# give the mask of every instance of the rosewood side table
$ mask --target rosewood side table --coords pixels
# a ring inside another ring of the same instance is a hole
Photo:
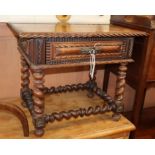
[[[123,110],[123,98],[126,74],[127,68],[127,64],[133,61],[131,57],[132,53],[132,47],[134,42],[134,38],[137,37],[147,36],[147,33],[142,31],[134,30],[112,25],[77,25],[71,24],[63,25],[58,27],[54,24],[8,24],[18,40],[18,46],[21,56],[21,82],[21,97],[25,105],[29,110],[32,116],[36,135],[40,136],[44,134],[44,128],[46,123],[50,122],[59,121],[63,119],[69,119],[72,117],[76,118],[96,114],[100,114],[109,111],[114,111],[113,118],[115,120],[119,120],[120,114]],[[90,65],[90,56],[95,57],[95,65],[114,64],[118,64],[118,72],[114,99],[96,85],[95,76],[91,77],[89,81],[83,84],[60,86],[56,88],[54,87],[48,88],[44,86],[44,69],[83,66]],[[45,109],[46,103],[44,103],[45,94],[49,94],[60,93],[68,91],[73,91],[82,90],[84,89],[88,90],[88,97],[92,97],[95,94],[102,98],[105,102],[105,104],[96,106],[95,107],[91,106],[87,108],[83,108],[66,111],[55,112],[51,114],[46,114]],[[33,76],[33,82],[34,86],[32,90],[29,87],[29,80],[30,70]]]

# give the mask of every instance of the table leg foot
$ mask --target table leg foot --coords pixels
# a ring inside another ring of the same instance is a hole
[[[39,137],[43,136],[44,134],[44,129],[35,129],[35,135]]]
[[[43,136],[44,132],[45,122],[46,124],[44,117],[39,117],[41,118],[36,118],[34,121],[35,131],[35,135],[38,136]]]
[[[90,98],[93,98],[94,97],[94,93],[92,92],[88,92],[87,96]]]
[[[119,113],[114,113],[112,116],[113,121],[119,121],[121,117],[121,114]]]

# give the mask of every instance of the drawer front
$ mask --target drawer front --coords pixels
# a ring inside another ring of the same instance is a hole
[[[129,59],[131,56],[132,52],[133,38],[131,37],[106,38],[102,37],[90,37],[79,38],[75,37],[71,38],[64,37],[66,38],[60,38],[56,37],[58,38],[39,38],[23,40],[20,40],[20,46],[25,54],[28,58],[33,64],[54,64],[54,65],[58,64],[77,63],[88,62],[90,58],[90,52],[95,51],[96,59],[100,64],[100,61],[109,61],[114,59],[116,60]]]
[[[84,42],[80,43],[78,42],[56,43],[51,43],[51,58],[54,59],[63,59],[84,58],[88,58],[90,53],[88,52],[95,48],[96,53],[96,57],[114,56],[120,56],[123,49],[123,42],[121,41],[112,42],[114,41],[105,41],[103,42],[90,42],[92,43]]]
[[[52,41],[47,43],[46,46],[46,63],[61,63],[61,61],[66,62],[64,63],[70,62],[74,62],[74,60],[78,62],[80,62],[76,60],[85,61],[89,61],[90,56],[90,52],[93,50],[95,51],[96,59],[97,60],[102,59],[104,60],[112,58],[118,59],[127,58],[131,57],[132,47],[133,38],[125,38],[121,39],[110,39],[98,41],[78,41],[72,42],[68,41],[60,42],[56,42]]]

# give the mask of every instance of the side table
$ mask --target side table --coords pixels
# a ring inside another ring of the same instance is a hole
[[[59,121],[63,119],[67,119],[93,115],[100,114],[110,111],[114,111],[113,118],[115,120],[119,120],[121,115],[120,114],[123,110],[123,98],[126,74],[127,68],[127,64],[133,61],[131,57],[132,53],[132,49],[135,37],[140,37],[149,35],[146,32],[124,28],[122,27],[110,25],[82,25],[70,24],[59,26],[58,30],[55,24],[10,24],[8,25],[18,39],[18,46],[21,56],[21,82],[21,98],[23,99],[23,103],[29,110],[32,116],[35,129],[35,134],[38,136],[43,136],[45,124],[49,122]],[[44,86],[44,70],[52,68],[60,68],[82,66],[92,64],[89,58],[93,59],[93,68],[95,65],[114,64],[118,64],[118,72],[116,86],[115,97],[113,98],[96,85],[95,76],[90,76],[90,80],[83,84],[76,84],[48,88]],[[96,94],[105,101],[104,104],[93,106],[93,105],[86,108],[82,108],[65,111],[61,111],[61,106],[59,111],[54,112],[51,114],[46,114],[45,109],[46,104],[44,102],[45,94],[52,94],[70,91],[84,90],[84,89],[88,90],[88,97],[92,97]],[[29,80],[30,72],[32,73],[34,86],[32,90],[29,87]]]

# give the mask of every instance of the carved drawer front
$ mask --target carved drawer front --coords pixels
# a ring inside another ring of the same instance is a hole
[[[104,59],[115,58],[121,58],[129,56],[129,52],[128,47],[129,49],[129,42],[131,41],[131,37],[130,39],[114,40],[95,41],[85,42],[50,42],[47,48],[45,49],[49,49],[46,52],[46,57],[47,63],[51,61],[53,62],[55,61],[72,60],[81,60],[81,59],[85,60],[89,60],[91,51],[93,50],[95,51],[96,59],[101,59],[106,58]]]
[[[96,57],[111,56],[116,56],[121,55],[121,51],[123,43],[122,41],[114,41],[116,42],[110,41],[105,41],[103,42],[81,42],[83,43],[75,42],[69,42],[63,43],[65,42],[59,42],[51,43],[51,59],[58,59],[75,58],[85,58],[89,57],[89,51],[91,51],[91,49],[95,49],[96,53]]]

